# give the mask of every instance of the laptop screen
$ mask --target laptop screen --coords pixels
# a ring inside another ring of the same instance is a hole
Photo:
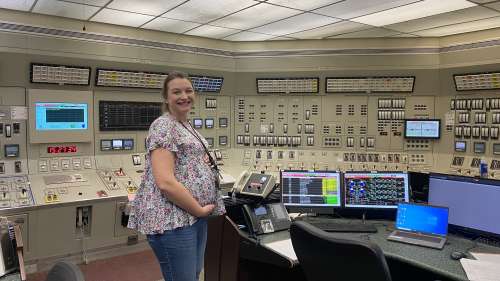
[[[396,229],[432,234],[443,236],[447,236],[448,220],[448,208],[434,206],[403,203],[398,205],[396,223]]]

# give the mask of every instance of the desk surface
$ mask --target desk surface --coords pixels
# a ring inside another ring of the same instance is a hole
[[[378,228],[378,233],[330,233],[333,235],[344,238],[368,240],[377,244],[388,258],[396,259],[403,262],[438,274],[453,280],[467,281],[467,277],[459,261],[450,258],[450,254],[455,251],[467,252],[472,249],[475,251],[498,252],[498,248],[478,243],[453,235],[449,235],[444,249],[440,250],[390,241],[385,238],[392,232],[393,222],[385,221],[367,221],[367,223],[373,224]],[[290,238],[289,231],[283,231],[275,233],[259,236],[260,243],[263,244]],[[350,220],[342,220],[343,223]],[[294,266],[291,262],[289,266]]]

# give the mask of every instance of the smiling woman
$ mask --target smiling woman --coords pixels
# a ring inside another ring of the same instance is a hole
[[[197,280],[202,269],[207,235],[207,222],[205,217],[211,214],[220,215],[225,212],[224,206],[215,184],[217,176],[212,167],[206,160],[208,153],[208,144],[204,137],[193,128],[187,120],[188,115],[194,102],[195,96],[194,89],[186,74],[179,72],[171,72],[165,80],[162,92],[165,113],[152,123],[146,141],[147,152],[145,169],[143,179],[132,205],[129,222],[129,227],[135,229],[147,235],[148,241],[158,259],[165,280],[188,281]]]

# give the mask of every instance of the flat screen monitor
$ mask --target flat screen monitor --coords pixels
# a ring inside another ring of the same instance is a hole
[[[49,131],[56,130],[60,131],[71,130],[88,130],[88,105],[83,103],[55,103],[37,102],[35,105],[35,116],[36,130],[41,131]]]
[[[339,172],[335,171],[305,171],[301,170],[295,171],[291,170],[281,171],[281,199],[283,204],[292,212],[304,212],[324,214],[332,214],[335,208],[341,207],[341,177]]]
[[[344,175],[344,187],[345,207],[350,208],[381,209],[396,209],[399,203],[409,202],[409,181],[408,174],[404,172],[346,172]]]
[[[429,181],[429,204],[449,207],[449,224],[470,230],[476,231],[480,234],[483,233],[500,237],[500,225],[499,221],[500,207],[500,182],[494,180],[473,178],[449,175],[435,174],[431,174]]]
[[[404,124],[405,124],[404,134],[405,138],[429,139],[440,139],[440,119],[407,119]]]
[[[464,141],[455,141],[455,151],[458,152],[465,152],[466,150],[467,145],[465,144],[468,144]]]
[[[194,118],[193,120],[193,124],[194,128],[199,129],[203,127],[203,119],[198,118]]]

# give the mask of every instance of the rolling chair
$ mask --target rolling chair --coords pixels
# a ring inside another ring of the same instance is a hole
[[[303,270],[308,281],[324,281],[328,280],[351,281],[391,281],[391,277],[389,269],[382,251],[377,245],[369,242],[354,240],[337,238],[332,234],[327,233],[303,221],[295,222],[291,225],[290,234],[293,247]]]
[[[52,267],[48,273],[46,281],[85,281],[84,277],[80,269],[74,264],[69,262],[63,261],[59,261]]]

